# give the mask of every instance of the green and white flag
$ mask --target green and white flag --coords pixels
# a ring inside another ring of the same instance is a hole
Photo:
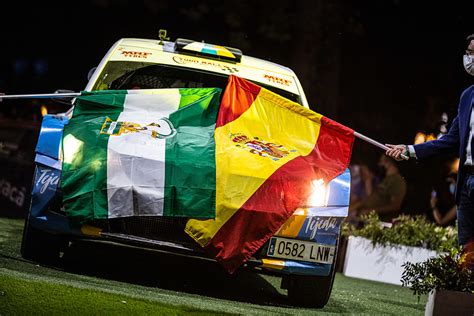
[[[88,220],[134,216],[182,216],[202,218],[215,218],[215,153],[214,130],[221,91],[218,87],[197,89],[167,89],[82,92],[75,102],[72,117],[64,129],[62,145],[63,160],[61,187],[66,214],[71,218],[83,222]]]

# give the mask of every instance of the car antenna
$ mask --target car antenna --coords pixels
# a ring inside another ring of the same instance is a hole
[[[160,40],[159,45],[164,45],[163,41],[165,40],[169,40],[171,38],[167,37],[167,30],[163,29],[160,29],[159,32],[159,38]]]

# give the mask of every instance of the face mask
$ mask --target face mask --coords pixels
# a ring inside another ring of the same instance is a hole
[[[360,178],[360,167],[358,165],[354,165],[350,167],[351,172],[351,176],[355,178]]]
[[[474,56],[472,55],[464,55],[463,57],[463,61],[464,67],[467,72],[467,73],[474,76]]]
[[[455,194],[456,184],[454,183],[450,183],[449,188],[450,193],[453,195]]]

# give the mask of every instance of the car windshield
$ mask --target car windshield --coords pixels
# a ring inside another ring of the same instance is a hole
[[[189,68],[171,66],[167,65],[136,62],[109,61],[94,86],[92,90],[117,90],[140,89],[175,88],[192,88],[217,87],[225,89],[228,79],[226,75]],[[257,82],[253,82],[292,101],[302,104],[299,96],[290,92]]]

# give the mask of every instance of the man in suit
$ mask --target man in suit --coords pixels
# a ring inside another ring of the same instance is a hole
[[[455,197],[458,205],[457,215],[458,223],[458,240],[461,245],[471,268],[474,268],[474,109],[473,105],[474,101],[474,84],[463,91],[460,99],[457,116],[453,121],[449,132],[439,139],[416,145],[394,145],[386,144],[389,148],[385,153],[400,162],[402,153],[411,158],[422,159],[428,158],[439,154],[458,153],[460,158]],[[464,67],[469,74],[474,76],[474,34],[467,37],[467,46],[466,53],[463,58]]]

